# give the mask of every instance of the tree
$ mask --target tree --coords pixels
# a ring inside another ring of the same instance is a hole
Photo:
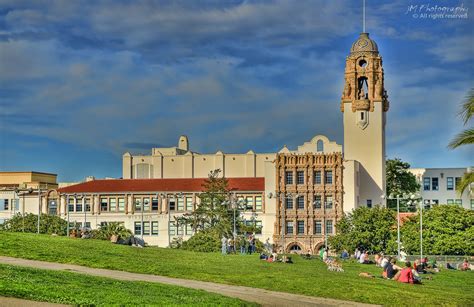
[[[199,195],[200,203],[193,212],[185,214],[179,221],[179,223],[190,225],[195,232],[202,231],[210,228],[217,230],[218,235],[230,235],[232,232],[232,216],[228,206],[226,205],[229,199],[228,180],[225,178],[220,178],[219,175],[221,171],[217,169],[209,173],[209,175],[203,185],[203,192]]]
[[[474,255],[474,211],[457,206],[439,205],[429,210],[423,211],[423,253],[429,255]],[[420,218],[418,214],[405,221],[401,228],[401,239],[405,251],[410,254],[420,254]]]
[[[420,185],[417,181],[415,175],[409,172],[410,164],[405,162],[398,158],[388,159],[386,162],[386,179],[387,195],[391,195],[395,196],[412,193],[419,191]],[[388,200],[388,207],[392,208],[396,206],[396,200]],[[405,202],[401,203],[402,208],[407,209]]]
[[[465,100],[462,105],[459,115],[463,121],[465,126],[471,119],[474,114],[474,89],[471,89]],[[450,143],[448,146],[452,149],[454,149],[461,146],[474,144],[474,128],[467,128],[456,136]],[[472,172],[467,172],[462,178],[460,184],[456,188],[458,193],[462,195],[466,188],[470,187],[471,184],[474,183],[474,176]]]
[[[360,248],[369,252],[377,252],[394,253],[396,249],[396,233],[395,229],[396,221],[394,212],[386,208],[378,206],[373,208],[359,207],[339,220],[336,225],[336,235],[328,239],[330,247],[338,251],[347,250],[352,253],[356,248]]]

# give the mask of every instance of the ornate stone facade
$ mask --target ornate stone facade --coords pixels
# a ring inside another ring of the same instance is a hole
[[[374,111],[374,103],[378,102],[382,103],[384,112],[387,112],[389,108],[388,96],[384,86],[384,74],[382,64],[382,58],[379,54],[377,45],[374,41],[370,39],[368,33],[361,33],[360,37],[352,46],[350,55],[346,58],[345,77],[345,84],[341,99],[341,111],[344,112],[344,102],[352,102],[352,112],[361,111]]]
[[[280,251],[283,245],[286,252],[294,251],[315,253],[320,247],[324,245],[326,233],[326,224],[332,228],[332,233],[327,233],[328,237],[334,233],[335,225],[343,214],[343,162],[342,153],[308,153],[304,154],[286,153],[278,153],[276,160],[276,189],[277,193],[276,206],[276,217],[273,241]],[[321,231],[316,229],[317,222]],[[304,198],[299,201],[299,197]]]

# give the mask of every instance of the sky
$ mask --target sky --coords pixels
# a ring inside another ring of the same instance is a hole
[[[221,1],[42,1],[0,0],[0,171],[36,171],[56,173],[59,181],[80,181],[86,176],[105,177],[121,177],[123,152],[150,154],[152,147],[176,146],[180,134],[188,135],[192,151],[211,153],[218,151],[244,153],[251,149],[257,152],[276,152],[286,145],[293,150],[319,133],[343,144],[342,114],[339,108],[343,84],[345,59],[362,29],[362,1],[304,1]],[[398,157],[416,167],[466,167],[474,164],[473,146],[452,150],[446,145],[464,127],[459,116],[460,105],[473,85],[474,51],[473,3],[469,1],[381,1],[367,0],[366,29],[378,44],[385,72],[385,85],[390,101],[386,132],[387,158]],[[459,8],[457,18],[435,15],[436,7]]]

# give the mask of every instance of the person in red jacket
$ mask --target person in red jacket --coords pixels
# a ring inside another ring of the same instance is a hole
[[[412,270],[410,261],[406,261],[408,262],[405,262],[405,267],[400,273],[399,278],[398,276],[398,281],[404,283],[409,283],[413,284],[414,283],[413,278]]]

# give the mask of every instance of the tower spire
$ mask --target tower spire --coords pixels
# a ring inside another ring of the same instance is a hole
[[[366,33],[365,18],[365,0],[363,0],[363,33]]]

